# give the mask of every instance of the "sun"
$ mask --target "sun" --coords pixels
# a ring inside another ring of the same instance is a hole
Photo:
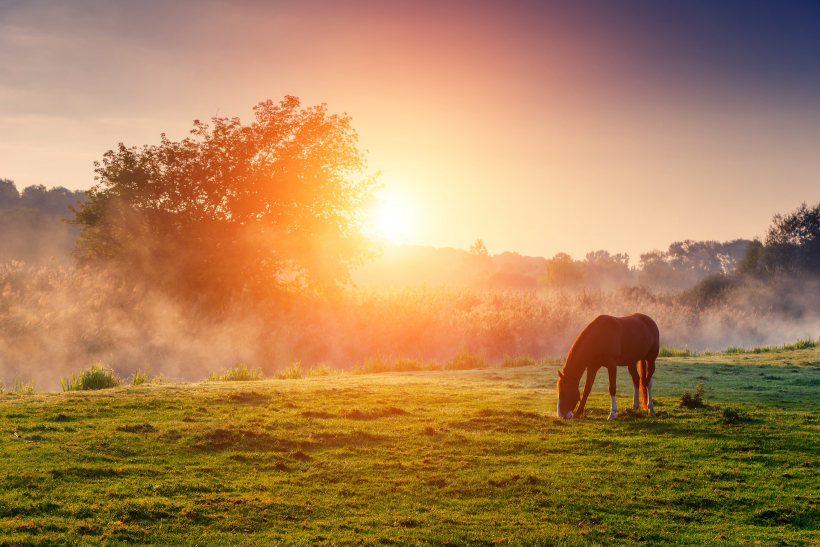
[[[408,203],[404,201],[394,200],[383,200],[376,207],[374,211],[374,222],[375,228],[379,236],[390,240],[396,243],[402,243],[406,242],[413,227],[413,213],[412,209]]]

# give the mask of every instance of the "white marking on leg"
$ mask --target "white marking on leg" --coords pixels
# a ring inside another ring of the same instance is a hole
[[[651,378],[647,387],[648,399],[648,409],[650,414],[655,414],[654,405],[653,406],[652,395],[652,380]]]
[[[640,387],[635,385],[633,385],[634,394],[633,395],[633,410],[638,410],[640,406]]]
[[[560,408],[561,408],[560,402],[560,398],[559,396],[557,403],[557,413],[559,417],[560,418],[564,418],[564,417],[561,412]]]
[[[616,417],[617,409],[616,397],[615,396],[611,396],[611,411],[608,419],[613,421]]]

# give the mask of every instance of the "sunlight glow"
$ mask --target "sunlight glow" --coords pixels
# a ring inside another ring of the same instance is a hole
[[[406,243],[414,225],[414,215],[411,207],[406,201],[394,200],[384,200],[378,205],[374,211],[374,217],[375,227],[379,235],[396,243]]]

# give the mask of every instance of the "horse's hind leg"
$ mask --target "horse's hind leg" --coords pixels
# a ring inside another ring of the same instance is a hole
[[[627,367],[632,380],[633,386],[633,410],[638,410],[640,403],[640,377],[637,368],[637,363],[630,363]]]
[[[617,408],[616,399],[616,385],[617,367],[614,363],[608,366],[609,382],[609,391],[611,398],[611,411],[608,419],[612,420],[616,419]]]
[[[647,402],[649,413],[653,415],[655,414],[654,406],[652,396],[652,379],[655,369],[655,359],[647,359],[647,375],[648,379],[647,390]]]

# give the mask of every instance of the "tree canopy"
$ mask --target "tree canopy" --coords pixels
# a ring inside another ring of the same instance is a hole
[[[780,274],[807,274],[817,275],[820,271],[820,203],[812,207],[803,202],[796,210],[786,215],[775,214],[766,235],[765,244],[756,239],[749,247],[739,268],[741,272],[760,277],[770,277]]]
[[[364,176],[366,164],[348,115],[329,115],[324,104],[303,109],[297,97],[287,96],[278,105],[269,100],[254,107],[255,122],[244,126],[238,118],[212,118],[212,127],[195,119],[191,137],[175,143],[162,134],[159,146],[127,147],[121,143],[116,150],[109,150],[96,165],[97,183],[87,194],[87,201],[76,210],[73,224],[81,228],[75,259],[81,264],[102,264],[138,280],[180,293],[226,296],[237,291],[250,291],[263,299],[287,291],[315,290],[328,291],[348,282],[350,268],[378,255],[380,248],[366,236],[370,226],[369,209],[374,199],[378,175]]]

